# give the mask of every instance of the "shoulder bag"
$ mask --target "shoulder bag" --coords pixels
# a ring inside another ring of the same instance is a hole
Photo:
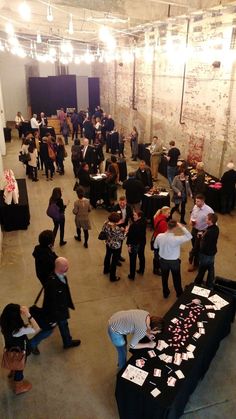
[[[6,369],[10,370],[19,371],[24,370],[26,358],[26,341],[24,341],[24,350],[23,350],[19,347],[13,347],[9,349],[4,348],[4,349],[1,366]]]

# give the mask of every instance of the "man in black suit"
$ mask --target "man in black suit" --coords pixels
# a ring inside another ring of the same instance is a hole
[[[120,196],[118,203],[113,207],[113,211],[119,213],[121,216],[121,220],[116,224],[119,225],[121,227],[125,227],[127,226],[129,221],[132,220],[133,220],[133,211],[130,205],[128,205],[126,200],[125,196]],[[120,252],[119,261],[122,262],[126,261],[125,260],[123,256],[122,258],[121,252],[122,254],[122,247],[121,245]]]
[[[64,349],[66,349],[79,346],[81,342],[79,339],[73,340],[70,333],[68,322],[70,316],[69,309],[75,309],[71,296],[66,274],[68,270],[68,260],[63,257],[58,257],[55,261],[55,265],[54,272],[50,276],[44,291],[44,296],[43,307],[46,318],[51,322],[56,323],[58,325],[62,339]],[[53,329],[49,330],[41,330],[34,338],[30,340],[31,348],[35,349],[41,341],[47,337],[52,333]]]
[[[141,159],[140,163],[139,168],[136,172],[136,178],[140,180],[142,183],[146,191],[153,187],[152,176],[152,174],[150,168],[147,166],[145,161]]]
[[[96,151],[93,146],[89,145],[89,139],[85,138],[84,137],[83,143],[83,147],[82,145],[81,152],[80,161],[81,163],[85,162],[88,164],[91,174],[93,171],[93,166],[95,162],[96,158]]]
[[[129,174],[129,178],[123,183],[123,187],[126,191],[126,198],[129,205],[135,210],[139,210],[141,206],[141,202],[143,198],[144,192],[145,194],[145,189],[143,184],[140,180],[135,177],[135,172],[130,172]]]
[[[55,261],[58,257],[53,250],[54,240],[53,230],[43,230],[39,235],[39,244],[35,246],[32,256],[35,258],[35,264],[36,274],[42,285],[44,286],[47,284],[49,276],[54,271]]]
[[[95,129],[89,117],[88,117],[84,120],[83,125],[84,137],[88,139],[90,143],[95,140]]]

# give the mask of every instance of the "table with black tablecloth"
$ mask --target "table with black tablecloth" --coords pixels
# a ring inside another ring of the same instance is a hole
[[[117,163],[119,168],[119,178],[121,182],[122,182],[127,179],[127,164],[125,159],[117,159]],[[107,171],[108,167],[111,163],[111,160],[109,159],[107,159],[105,163],[105,171]]]
[[[161,351],[155,348],[156,357],[150,358],[148,353],[148,349],[138,350],[133,350],[134,354],[127,363],[125,368],[118,373],[116,387],[116,398],[119,411],[120,419],[177,419],[183,414],[184,408],[191,394],[197,386],[199,380],[202,379],[215,355],[221,340],[230,333],[231,325],[235,311],[235,307],[233,298],[224,294],[216,293],[226,300],[229,304],[217,311],[208,309],[204,306],[212,304],[206,297],[199,297],[191,293],[193,285],[190,285],[172,307],[164,317],[165,323],[165,327],[164,332],[156,339],[163,339],[169,346]],[[195,321],[188,330],[189,336],[186,341],[182,340],[180,352],[185,354],[187,351],[186,347],[190,344],[196,346],[195,350],[193,351],[194,359],[182,360],[180,366],[173,363],[167,363],[159,359],[159,355],[164,353],[173,357],[177,351],[176,347],[173,347],[174,339],[174,332],[176,325],[170,320],[174,319],[187,321],[187,316],[193,306],[198,308],[200,312]],[[135,365],[137,360],[143,357],[146,361],[143,370],[149,373],[142,386],[140,386],[122,377],[124,371],[128,364]],[[197,322],[204,322],[205,334],[201,334],[199,338],[194,340],[193,336],[198,330]],[[167,379],[171,376],[178,379],[177,380],[174,388],[167,385]],[[155,387],[162,392],[155,398],[150,393]],[[185,378],[179,380],[174,372],[178,370],[181,370]],[[201,306],[197,306],[190,302],[195,298],[201,299]],[[161,377],[153,376],[154,368],[161,369]],[[209,318],[206,313],[214,311],[215,318]],[[180,309],[181,304],[185,305],[185,309]],[[213,290],[210,295],[215,294]]]
[[[47,126],[45,127],[41,127],[40,130],[40,135],[41,137],[46,136],[47,133],[50,133],[52,137],[56,138],[55,129],[53,127]]]
[[[22,133],[25,137],[26,135],[26,134],[32,131],[32,130],[31,126],[30,121],[23,121],[21,127],[22,125]]]
[[[25,179],[16,179],[18,184],[19,192],[19,204],[14,204],[6,205],[4,202],[3,191],[0,192],[0,221],[2,228],[6,231],[11,231],[18,230],[27,229],[30,222],[30,214],[29,207],[27,190],[26,183]]]
[[[90,193],[90,202],[93,207],[96,208],[98,199],[99,200],[104,199],[104,197],[107,191],[106,178],[107,177],[104,177],[97,179],[91,176]]]
[[[144,213],[144,214],[147,219],[153,220],[153,217],[157,210],[163,207],[164,206],[170,206],[170,197],[169,192],[166,196],[159,194],[148,196],[150,194],[145,194],[143,197],[142,202],[142,206],[141,208]]]
[[[150,166],[150,152],[148,148],[146,148],[150,146],[150,143],[144,143],[146,144],[141,143],[139,144],[138,145],[138,157],[140,160],[144,160],[147,165]]]
[[[112,132],[107,133],[106,140],[106,152],[112,151],[111,152],[111,154],[116,154],[116,153],[119,148],[119,133],[116,131]]]

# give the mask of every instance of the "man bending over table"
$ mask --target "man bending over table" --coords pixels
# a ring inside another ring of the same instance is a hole
[[[112,315],[108,322],[108,333],[113,344],[116,348],[118,353],[118,366],[120,370],[125,366],[127,355],[127,335],[131,334],[132,336],[129,346],[132,349],[154,348],[157,343],[153,341],[157,333],[161,333],[163,328],[163,321],[161,317],[151,316],[147,311],[136,309],[132,310],[120,311]],[[143,343],[139,342],[146,336],[149,338],[149,342]]]

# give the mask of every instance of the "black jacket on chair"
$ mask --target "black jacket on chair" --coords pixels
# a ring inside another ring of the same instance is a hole
[[[45,313],[49,320],[54,322],[68,319],[70,317],[69,312],[69,308],[74,310],[74,306],[70,292],[67,279],[68,278],[64,277],[66,282],[65,285],[54,272],[49,278],[46,286],[44,290],[44,297],[43,306]]]

